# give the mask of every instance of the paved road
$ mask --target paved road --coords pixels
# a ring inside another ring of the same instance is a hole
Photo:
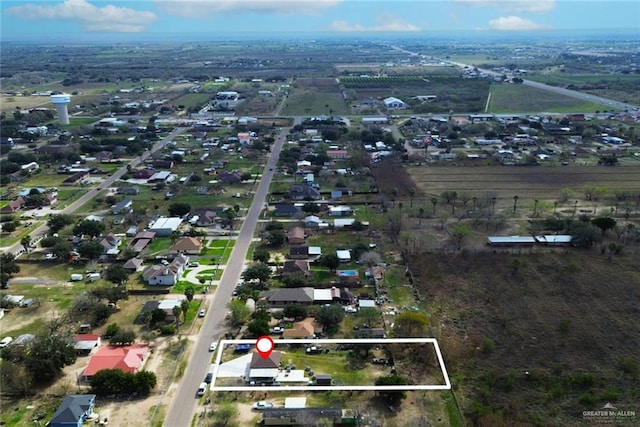
[[[206,296],[207,313],[199,333],[186,370],[175,395],[168,409],[164,427],[181,427],[191,425],[198,399],[195,395],[199,385],[203,380],[211,365],[212,355],[208,350],[211,342],[219,340],[224,334],[226,330],[225,316],[228,310],[227,305],[231,299],[233,290],[244,268],[245,258],[253,237],[255,228],[266,199],[279,155],[285,141],[288,128],[277,137],[250,207],[241,227],[228,261],[222,274],[220,282],[214,294]]]
[[[164,147],[166,143],[170,142],[178,135],[186,131],[186,128],[178,128],[170,133],[164,138],[154,144],[152,148],[144,153],[143,155],[132,160],[129,164],[125,165],[103,181],[89,190],[89,191],[67,207],[56,212],[60,214],[70,214],[74,212],[90,200],[98,195],[102,191],[122,177],[127,171],[128,166],[134,168],[151,156],[155,152]],[[30,233],[31,239],[34,240],[43,235],[48,231],[48,226],[45,223]],[[15,254],[20,253],[23,248],[19,241],[12,246],[1,248],[3,253],[9,252]]]

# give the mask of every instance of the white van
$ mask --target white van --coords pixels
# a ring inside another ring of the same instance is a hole
[[[206,382],[202,382],[199,386],[196,395],[199,397],[203,396],[206,392],[208,387],[208,385]]]
[[[100,273],[89,273],[87,276],[87,280],[90,282],[94,282],[100,279]]]
[[[0,341],[0,348],[4,348],[5,347],[13,341],[12,337],[8,336],[4,338]]]

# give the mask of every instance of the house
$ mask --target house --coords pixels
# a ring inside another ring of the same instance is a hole
[[[108,255],[116,256],[119,252],[118,248],[121,243],[121,238],[117,237],[112,234],[109,234],[103,238],[99,241],[100,245],[104,248],[104,253]]]
[[[263,411],[263,419],[261,425],[268,426],[290,426],[313,425],[324,425],[339,426],[356,425],[357,417],[352,410],[346,410],[336,407],[314,407],[312,408],[271,408]]]
[[[305,242],[305,232],[303,228],[301,227],[293,227],[287,231],[287,240],[290,244],[295,245],[304,244]]]
[[[168,285],[172,286],[177,283],[185,269],[189,258],[183,255],[179,255],[168,265],[155,265],[147,267],[142,274],[142,278],[150,285]]]
[[[133,239],[133,243],[137,242],[139,240],[152,240],[156,237],[156,233],[152,231],[141,231],[136,234]]]
[[[81,427],[92,415],[95,404],[96,394],[87,394],[83,395],[79,394],[74,394],[72,395],[67,395],[64,400],[58,408],[47,425],[50,427]]]
[[[86,381],[90,381],[91,377],[99,371],[107,369],[119,369],[124,372],[135,373],[141,368],[150,352],[149,346],[136,344],[127,346],[105,346],[99,349],[91,358],[87,366],[81,376],[81,380]]]
[[[251,361],[247,366],[245,378],[251,383],[272,383],[278,375],[281,359],[281,352],[277,351],[272,351],[267,358],[263,358],[258,352],[253,352]]]
[[[137,233],[137,226],[135,225],[133,225],[129,227],[125,233],[126,236],[129,237],[134,237]]]
[[[314,318],[309,317],[301,321],[294,323],[292,328],[285,329],[283,333],[283,339],[289,339],[293,338],[296,339],[303,339],[314,338],[316,334],[321,334],[323,330],[322,326],[317,323]]]
[[[277,217],[295,217],[301,212],[300,208],[289,203],[277,203],[274,208],[274,215]]]
[[[130,186],[126,187],[119,187],[115,190],[117,194],[126,195],[138,195],[140,191],[139,187],[135,186]]]
[[[294,245],[296,246],[291,246],[289,249],[289,258],[294,260],[297,259],[301,260],[306,259],[309,257],[309,247],[306,245]]]
[[[113,153],[108,151],[100,151],[96,153],[95,152],[94,156],[98,162],[103,163],[109,162],[114,159],[113,158]]]
[[[25,204],[25,199],[20,196],[16,198],[17,199],[11,201],[6,205],[0,209],[0,213],[5,214],[9,214],[14,213],[22,209]]]
[[[79,356],[87,356],[95,349],[101,346],[101,340],[100,335],[96,334],[76,334],[74,337],[74,348]]]
[[[156,172],[154,169],[146,168],[144,169],[138,170],[134,172],[133,177],[136,179],[145,179],[147,180],[154,176]]]
[[[347,263],[351,261],[351,251],[349,250],[336,250],[336,254],[340,262],[342,262]]]
[[[83,182],[89,178],[89,172],[87,171],[78,171],[73,174],[67,178],[61,184],[67,186],[76,185]]]
[[[334,217],[349,216],[353,214],[353,211],[351,207],[347,206],[331,206],[329,209],[329,215]]]
[[[175,323],[176,319],[173,310],[176,307],[181,307],[182,301],[186,298],[184,296],[172,299],[154,300],[146,301],[140,312],[136,318],[134,323],[139,324],[145,324],[145,312],[152,312],[158,309],[164,311],[166,314],[164,321],[167,324]]]
[[[242,174],[237,171],[228,172],[224,171],[219,173],[217,177],[219,181],[225,184],[230,185],[235,185],[243,183]]]
[[[190,215],[188,222],[193,226],[205,227],[210,226],[214,224],[220,210],[216,209],[203,208],[193,209]]]
[[[274,307],[283,307],[289,304],[293,304],[295,303],[305,305],[310,305],[314,302],[313,295],[313,288],[309,287],[303,287],[301,288],[280,288],[262,292],[261,297],[266,299],[269,304]]]
[[[150,177],[147,180],[148,183],[163,183],[167,181],[171,175],[171,171],[159,171],[157,172],[156,172]]]
[[[327,150],[326,153],[329,158],[333,160],[347,159],[349,157],[348,152],[347,150]]]
[[[375,301],[367,299],[360,299],[358,302],[358,307],[359,309],[366,308],[376,308],[376,304]]]
[[[142,266],[144,262],[144,260],[136,257],[137,258],[132,258],[125,262],[123,266],[125,269],[131,272],[135,272],[139,270]]]
[[[283,265],[282,270],[282,275],[295,274],[300,273],[306,278],[311,277],[311,272],[309,266],[309,262],[305,260],[298,259],[296,260],[286,260]]]
[[[112,208],[112,212],[115,216],[116,215],[120,214],[121,212],[128,213],[132,211],[132,207],[133,201],[130,199],[123,199],[123,200],[119,202],[115,205]]]
[[[177,231],[180,226],[182,222],[182,218],[178,217],[161,217],[149,225],[149,230],[154,232],[156,237],[164,236],[168,236]]]
[[[351,226],[355,223],[355,219],[353,218],[337,218],[332,222],[334,222],[333,226],[335,227],[333,228],[342,228],[346,227]]]
[[[378,116],[376,117],[363,117],[362,120],[362,124],[366,126],[366,125],[385,124],[389,123],[389,119],[387,117],[383,116]]]
[[[202,242],[194,237],[184,237],[176,242],[173,246],[169,247],[171,252],[180,253],[197,254],[201,251],[202,247]]]
[[[290,187],[289,195],[292,199],[297,200],[309,200],[307,199],[315,200],[319,198],[320,194],[319,190],[309,185],[303,184],[295,184]]]
[[[394,97],[388,97],[383,99],[383,103],[386,109],[403,109],[407,108],[407,104],[405,102],[398,98]]]
[[[310,228],[317,228],[323,221],[318,217],[314,215],[311,215],[304,218],[304,223],[305,227]]]
[[[473,123],[491,121],[495,120],[495,116],[492,114],[472,114],[468,116],[469,121]]]

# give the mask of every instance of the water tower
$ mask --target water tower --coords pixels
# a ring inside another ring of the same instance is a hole
[[[51,95],[50,101],[55,105],[57,111],[59,123],[63,125],[69,125],[69,120],[67,107],[71,99],[70,95],[66,94],[59,94],[57,95]]]

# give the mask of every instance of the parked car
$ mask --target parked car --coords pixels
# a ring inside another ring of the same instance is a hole
[[[217,347],[217,343],[216,342],[212,342],[210,345],[209,350],[210,352],[214,352],[215,351]]]
[[[210,384],[212,380],[212,374],[210,371],[205,377],[204,382],[208,384]]]
[[[257,410],[261,410],[273,408],[273,403],[266,401],[259,401],[253,404],[253,409]]]
[[[201,318],[205,317],[206,313],[206,311],[207,310],[203,309],[199,311],[198,317],[202,317]]]
[[[204,395],[206,392],[208,388],[208,384],[206,382],[202,382],[199,386],[197,391],[196,396],[200,397]]]
[[[274,334],[282,334],[284,332],[284,328],[280,327],[281,326],[277,326],[272,328],[271,329],[271,333]]]
[[[198,267],[200,266],[199,262],[190,262],[188,265],[188,267],[194,268],[192,267]]]

